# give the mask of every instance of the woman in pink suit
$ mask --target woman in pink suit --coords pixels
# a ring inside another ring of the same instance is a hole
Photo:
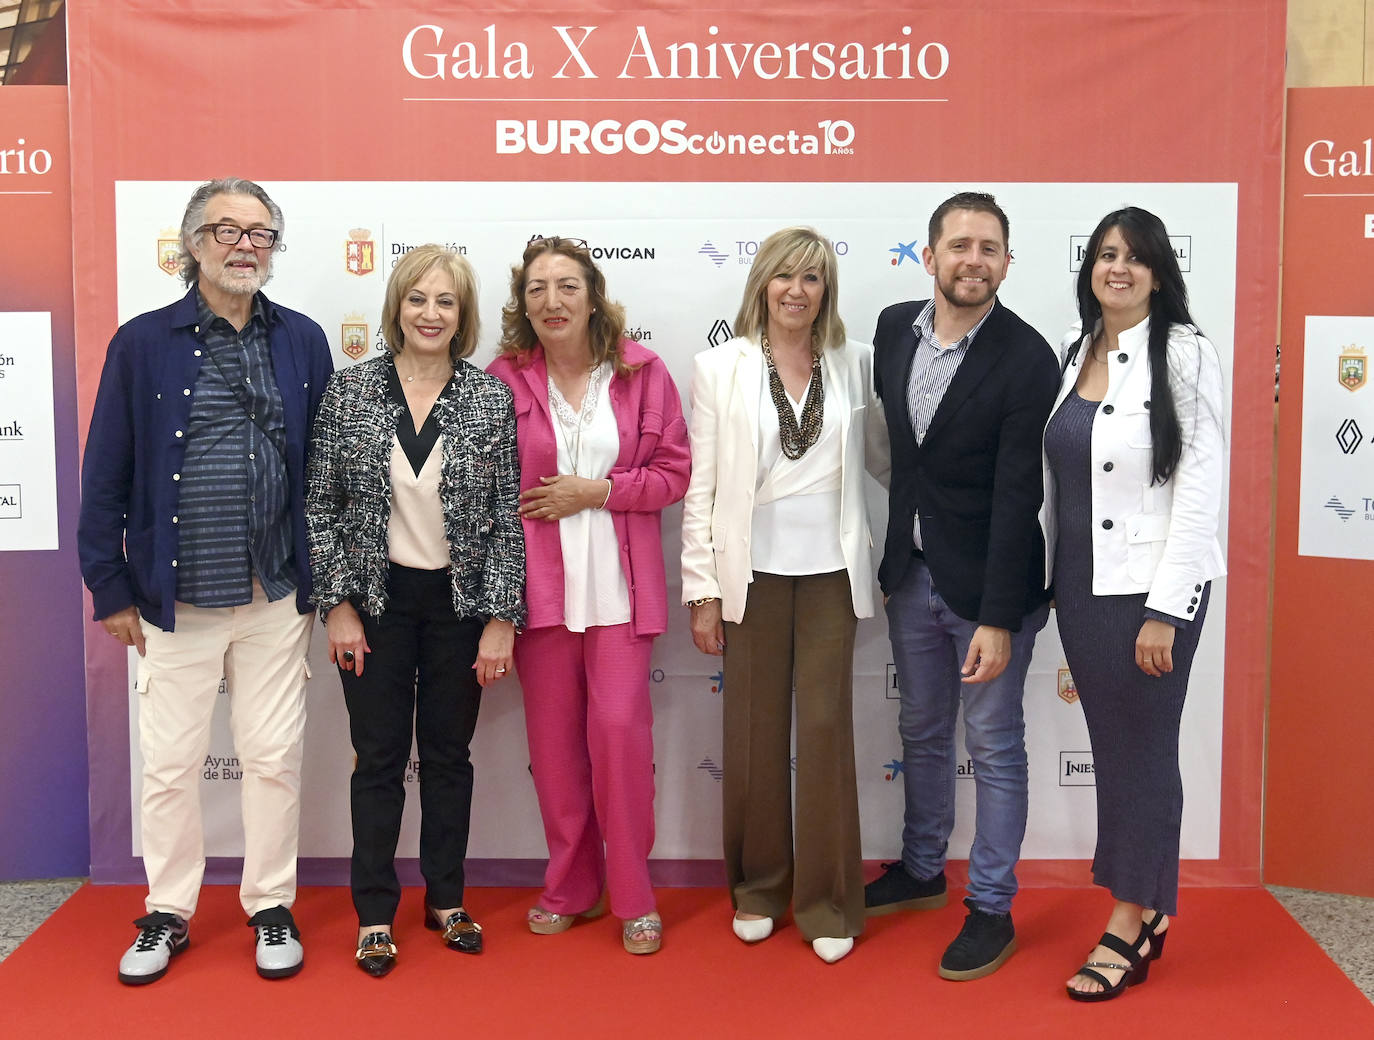
[[[661,946],[663,927],[649,879],[648,856],[654,841],[652,711],[648,685],[653,637],[666,630],[666,589],[660,530],[660,511],[683,497],[691,469],[679,394],[661,358],[624,335],[624,309],[606,297],[604,278],[581,239],[532,238],[512,276],[510,298],[502,313],[501,356],[488,368],[513,390],[521,474],[521,513],[526,539],[528,621],[516,641],[514,659],[524,690],[531,764],[549,851],[544,893],[526,917],[532,933],[564,932],[576,917],[599,914],[603,891],[607,891],[628,953],[653,953]]]

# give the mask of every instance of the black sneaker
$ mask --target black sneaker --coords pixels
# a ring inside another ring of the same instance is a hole
[[[189,943],[188,923],[179,916],[165,912],[153,912],[134,921],[140,932],[138,937],[121,958],[118,971],[118,981],[128,985],[139,985],[153,982],[161,978],[167,971],[171,957],[183,951]]]
[[[975,907],[969,899],[964,899],[969,911],[959,934],[944,953],[938,971],[939,977],[957,981],[969,981],[993,974],[1016,949],[1014,928],[1010,913],[1000,914],[985,912]]]
[[[866,916],[877,916],[901,910],[914,910],[937,909],[947,905],[947,886],[943,871],[929,879],[918,879],[909,874],[902,863],[898,861],[882,864],[884,875],[866,885],[864,889]]]

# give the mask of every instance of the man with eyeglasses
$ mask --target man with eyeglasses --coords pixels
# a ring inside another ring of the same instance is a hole
[[[257,973],[265,978],[289,978],[303,966],[303,951],[290,908],[294,904],[311,587],[304,519],[304,454],[318,403],[333,365],[324,332],[313,320],[269,301],[261,291],[282,237],[282,212],[262,188],[251,181],[230,178],[203,183],[192,195],[181,224],[181,274],[189,291],[168,307],[137,316],[121,327],[110,343],[94,407],[83,465],[78,545],[83,577],[91,593],[95,617],[118,642],[136,649],[139,738],[142,756],[141,835],[149,891],[137,938],[120,960],[118,978],[130,986],[157,981],[187,944],[205,867],[199,785],[209,749],[211,721],[223,676],[241,785],[244,855],[240,900],[254,930]]]

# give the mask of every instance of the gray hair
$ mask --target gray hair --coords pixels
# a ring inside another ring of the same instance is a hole
[[[273,251],[283,250],[284,219],[280,208],[260,185],[247,179],[231,177],[206,181],[195,189],[187,205],[181,225],[180,276],[188,287],[199,280],[200,266],[190,248],[198,229],[203,225],[206,208],[211,198],[222,194],[251,196],[263,204],[269,213],[272,226],[279,233]]]

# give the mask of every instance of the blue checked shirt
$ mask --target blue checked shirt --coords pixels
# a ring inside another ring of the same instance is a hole
[[[195,384],[187,432],[186,452],[180,478],[179,517],[180,547],[177,565],[177,600],[201,607],[228,607],[252,601],[252,579],[256,576],[270,600],[277,600],[294,591],[289,488],[285,460],[285,416],[271,361],[265,305],[261,296],[255,296],[251,318],[240,333],[225,319],[214,314],[197,292],[198,338],[206,355]]]

